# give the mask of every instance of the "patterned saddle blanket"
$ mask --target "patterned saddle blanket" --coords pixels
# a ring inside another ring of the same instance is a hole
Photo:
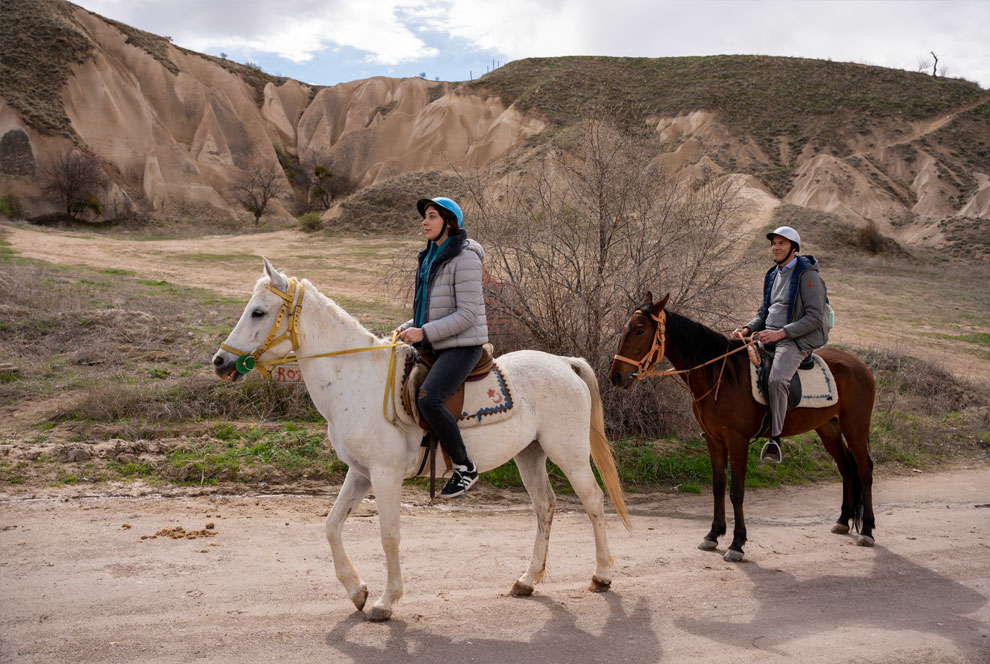
[[[490,361],[491,370],[477,377],[470,377],[444,404],[458,421],[459,427],[463,429],[504,420],[514,414],[512,390],[509,378],[495,362]],[[425,431],[430,431],[426,421],[420,417],[416,399],[420,387],[430,369],[423,361],[416,361],[406,378],[402,390],[402,401],[405,412]]]
[[[821,408],[834,405],[838,400],[838,395],[834,378],[826,362],[819,356],[813,353],[810,357],[814,360],[811,368],[798,370],[791,384],[791,399],[787,408]],[[753,397],[759,404],[769,405],[759,383],[759,367],[750,362],[751,385]]]

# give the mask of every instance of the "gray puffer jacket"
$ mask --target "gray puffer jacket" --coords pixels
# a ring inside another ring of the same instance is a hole
[[[813,255],[802,255],[797,258],[798,262],[790,275],[790,283],[788,287],[788,323],[782,328],[787,339],[792,339],[800,350],[809,351],[824,346],[828,340],[828,327],[826,317],[826,287],[819,273],[819,264]],[[766,328],[766,321],[770,306],[771,291],[775,277],[776,265],[765,274],[763,303],[756,317],[746,325],[752,333]]]
[[[423,326],[425,341],[437,351],[454,347],[478,346],[488,342],[488,331],[482,287],[483,261],[486,253],[479,243],[467,237],[465,232],[450,237],[440,254],[433,261],[427,281],[427,321]],[[421,265],[426,253],[426,249],[419,254],[417,264]],[[415,323],[413,318],[402,325],[403,329],[410,327]],[[419,287],[419,270],[417,269],[416,286]]]

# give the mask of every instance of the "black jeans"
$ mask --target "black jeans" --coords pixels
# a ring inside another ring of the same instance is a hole
[[[456,420],[444,406],[444,403],[461,384],[476,365],[482,354],[482,346],[457,347],[435,351],[436,361],[419,390],[417,401],[421,414],[427,421],[454,464],[468,466],[470,464]]]

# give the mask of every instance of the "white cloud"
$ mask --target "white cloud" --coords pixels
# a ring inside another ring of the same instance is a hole
[[[990,49],[985,32],[990,23],[990,3],[983,0],[934,0],[902,2],[879,0],[748,0],[541,0],[452,0],[450,13],[443,25],[451,34],[474,43],[478,48],[498,51],[513,59],[536,56],[597,55],[652,57],[727,54],[764,54],[850,61],[913,70],[920,59],[933,49],[953,74],[977,78],[985,85],[990,84]]]
[[[338,48],[349,47],[363,53],[369,63],[383,68],[455,55],[438,50],[437,44],[452,39],[463,49],[506,56],[508,60],[530,57],[589,55],[655,57],[725,54],[766,54],[850,61],[913,70],[933,49],[952,76],[964,76],[990,86],[990,52],[984,32],[990,23],[990,3],[985,0],[746,0],[390,0],[81,0],[88,9],[152,32],[171,35],[178,44],[207,53],[236,48],[278,56],[300,64]]]
[[[411,4],[402,0],[380,0],[356,2],[345,0],[222,0],[207,2],[200,0],[171,0],[167,3],[154,0],[82,0],[86,9],[157,34],[172,36],[177,44],[203,53],[235,48],[274,54],[293,62],[307,62],[325,48],[350,47],[367,53],[370,61],[386,66],[435,55],[437,50],[427,45],[406,25],[399,20],[399,14]]]

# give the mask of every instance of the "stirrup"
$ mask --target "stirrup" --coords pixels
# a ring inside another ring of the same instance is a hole
[[[782,462],[782,450],[780,445],[776,440],[768,439],[761,448],[760,457],[761,462],[778,464]],[[775,447],[776,451],[776,458],[769,455],[768,452],[772,452]],[[772,444],[773,448],[770,447]]]

